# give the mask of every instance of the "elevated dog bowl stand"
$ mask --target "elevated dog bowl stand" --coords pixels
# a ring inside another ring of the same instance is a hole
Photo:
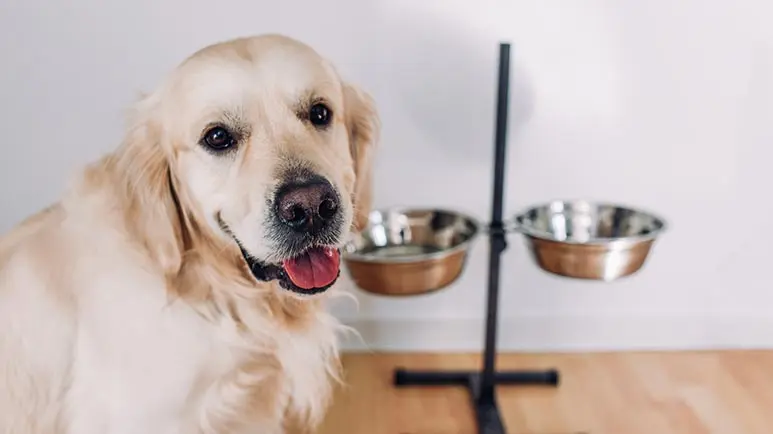
[[[532,385],[557,386],[559,382],[559,372],[554,369],[535,371],[497,371],[495,366],[501,255],[507,248],[507,232],[502,220],[506,155],[510,62],[510,43],[500,43],[498,91],[495,144],[493,194],[493,202],[489,234],[490,247],[488,276],[487,309],[482,369],[474,371],[415,371],[398,368],[394,374],[394,383],[397,387],[420,386],[462,386],[469,390],[476,415],[478,434],[505,434],[506,432],[496,401],[495,391],[498,385]]]

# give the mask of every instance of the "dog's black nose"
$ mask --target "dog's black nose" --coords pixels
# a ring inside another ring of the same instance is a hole
[[[308,182],[287,184],[280,188],[276,197],[276,206],[275,211],[279,219],[285,224],[298,232],[316,233],[324,228],[339,215],[339,202],[337,194],[330,183],[323,179],[314,179]]]

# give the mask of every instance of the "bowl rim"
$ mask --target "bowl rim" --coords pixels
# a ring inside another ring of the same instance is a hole
[[[513,217],[507,220],[511,230],[528,237],[569,245],[590,246],[595,246],[615,244],[634,244],[653,240],[669,229],[669,223],[658,214],[642,207],[629,205],[623,202],[616,202],[605,200],[596,200],[577,198],[575,199],[557,199],[540,202],[523,208],[518,213],[512,213]],[[579,203],[589,204],[594,207],[605,206],[626,209],[650,217],[659,223],[660,227],[644,235],[634,235],[618,237],[593,238],[586,241],[559,239],[543,231],[536,230],[521,223],[529,212],[541,208],[547,208],[556,203],[568,204]]]
[[[409,211],[430,211],[447,213],[462,217],[472,224],[474,230],[468,239],[453,247],[441,251],[430,253],[386,258],[348,252],[346,247],[352,244],[354,240],[348,240],[341,250],[342,259],[348,262],[373,263],[386,264],[396,264],[415,263],[423,261],[438,259],[442,259],[463,250],[467,250],[472,243],[483,233],[484,226],[479,219],[466,212],[455,210],[445,207],[421,206],[411,206],[401,205],[399,206],[383,207],[375,208],[368,213],[368,223],[361,232],[366,231],[372,226],[370,222],[371,216],[378,213],[382,214],[395,212],[404,214]]]

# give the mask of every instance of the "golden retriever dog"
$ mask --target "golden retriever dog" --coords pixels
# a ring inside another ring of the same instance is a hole
[[[310,431],[322,420],[340,373],[336,336],[342,326],[326,312],[325,302],[335,290],[340,264],[339,251],[350,233],[365,223],[370,205],[371,159],[381,125],[371,97],[341,79],[332,64],[304,43],[280,35],[262,35],[213,44],[187,58],[133,108],[123,142],[111,153],[83,169],[60,201],[24,221],[0,240],[0,434],[273,434],[287,432],[288,423]]]

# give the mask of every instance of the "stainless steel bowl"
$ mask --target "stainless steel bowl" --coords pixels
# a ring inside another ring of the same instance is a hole
[[[513,230],[524,235],[532,257],[540,268],[548,272],[565,277],[610,281],[633,274],[643,266],[657,237],[665,230],[666,224],[664,220],[650,213],[619,205],[578,200],[574,201],[555,201],[530,208],[515,217]]]
[[[364,291],[382,295],[415,295],[437,291],[453,283],[462,273],[470,246],[481,230],[481,226],[475,219],[458,212],[440,209],[392,208],[370,212],[368,225],[343,248],[343,257],[354,283]]]

